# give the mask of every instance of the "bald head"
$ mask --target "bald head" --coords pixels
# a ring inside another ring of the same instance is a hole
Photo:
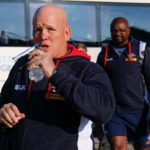
[[[111,32],[115,25],[116,26],[118,24],[123,24],[128,28],[129,28],[129,24],[127,20],[128,19],[126,19],[122,17],[118,17],[114,19],[112,20],[114,21],[112,21],[110,26],[111,30]]]
[[[55,5],[54,5],[48,4],[50,5],[46,5],[39,7],[41,8],[38,8],[34,15],[33,20],[33,26],[34,24],[37,20],[35,19],[39,18],[39,17],[41,14],[44,15],[42,14],[47,15],[51,16],[50,15],[52,16],[53,14],[53,17],[57,18],[59,21],[65,25],[67,25],[67,15],[63,8],[59,6]]]

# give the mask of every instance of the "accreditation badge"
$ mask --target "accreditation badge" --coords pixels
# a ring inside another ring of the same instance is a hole
[[[146,143],[148,146],[150,143],[150,135],[148,135]]]
[[[65,98],[58,92],[56,90],[55,86],[52,86],[51,90],[49,92],[48,90],[45,96],[45,99],[48,100],[65,100]]]
[[[138,61],[137,60],[135,53],[132,53],[128,55],[129,56],[125,58],[125,61],[134,62]]]
[[[137,60],[137,58],[135,57],[127,57],[126,56],[125,61],[129,62],[128,61],[132,62],[136,62]]]

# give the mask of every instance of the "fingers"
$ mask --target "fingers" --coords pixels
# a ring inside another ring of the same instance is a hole
[[[29,60],[36,56],[38,56],[43,53],[40,49],[36,49],[30,53],[29,54],[28,58]]]
[[[0,110],[0,123],[2,123],[6,125],[7,127],[11,128],[19,122],[19,120],[25,117],[25,115],[19,112],[18,108],[13,104],[11,103],[10,103],[3,105],[3,106]]]
[[[35,66],[41,66],[42,64],[43,57],[47,56],[46,55],[45,53],[38,49],[33,51],[29,54],[28,58],[29,60],[28,64],[28,68],[29,70],[33,68]]]
[[[51,56],[45,52],[41,50],[40,50],[36,49],[38,50],[33,51],[30,53],[28,59],[29,57],[28,68],[30,70],[35,66],[40,66],[42,69],[44,73],[44,75],[46,78],[50,78],[50,77],[52,74],[55,67],[54,61],[53,60]]]
[[[37,57],[33,57],[33,58],[29,60],[28,64],[28,68],[29,70],[33,68],[35,66],[41,66],[41,58],[42,60],[41,56],[35,56]]]
[[[7,121],[3,118],[0,119],[1,121],[1,123],[5,124],[7,127],[12,128],[14,126],[12,124]]]

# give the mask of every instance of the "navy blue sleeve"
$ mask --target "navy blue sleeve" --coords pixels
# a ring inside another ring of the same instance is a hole
[[[15,81],[15,78],[17,71],[18,73],[19,67],[23,64],[21,63],[25,64],[27,60],[27,56],[24,56],[24,57],[17,61],[14,65],[10,71],[10,72],[7,79],[4,84],[1,91],[0,102],[0,107],[4,104],[10,102],[11,98],[12,100],[11,94],[11,90],[12,92],[13,85]]]
[[[62,95],[66,98],[66,100],[71,108],[76,112],[92,120],[97,122],[104,123],[108,121],[111,117],[114,110],[115,104],[115,100],[111,83],[107,75],[102,68],[98,65],[91,62],[85,67],[83,71],[81,71],[82,77],[76,77],[69,67],[64,64],[60,64],[57,69],[57,72],[50,78],[50,82],[56,86],[57,90],[59,90]]]
[[[150,58],[150,48],[146,48],[144,57],[143,66],[143,73],[145,81],[149,94],[150,96],[150,60],[149,62]],[[149,98],[150,100],[150,97]]]

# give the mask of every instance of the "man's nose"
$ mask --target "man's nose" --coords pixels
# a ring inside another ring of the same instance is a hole
[[[47,39],[48,36],[48,32],[46,30],[42,30],[41,35],[41,39],[43,40]]]
[[[120,35],[121,33],[119,29],[118,31],[116,31],[115,35],[116,33],[116,35]]]

